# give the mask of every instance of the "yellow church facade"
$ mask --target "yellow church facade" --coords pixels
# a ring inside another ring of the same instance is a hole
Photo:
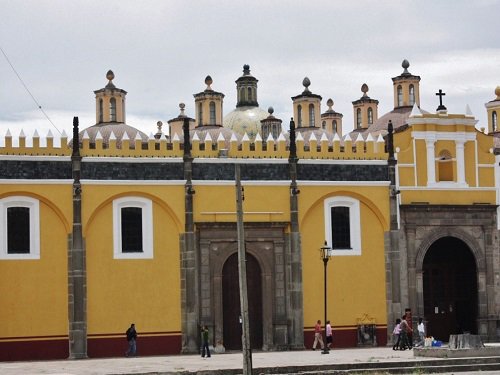
[[[257,82],[246,65],[237,83],[238,107],[227,116],[231,124],[224,123],[223,94],[212,89],[212,77],[205,79],[206,89],[194,95],[195,118],[187,117],[182,103],[180,115],[169,121],[169,136],[164,136],[160,122],[156,134],[147,135],[125,123],[126,91],[115,87],[113,72],[107,72],[108,85],[95,92],[97,124],[82,129],[75,117],[72,137],[32,136],[6,134],[0,146],[0,198],[2,242],[0,252],[0,360],[122,356],[126,350],[125,330],[133,321],[139,333],[139,355],[194,353],[199,349],[199,326],[208,325],[216,350],[241,350],[241,334],[237,260],[236,165],[241,169],[251,344],[255,350],[300,350],[312,346],[314,323],[324,319],[324,265],[320,257],[320,247],[331,248],[327,271],[327,316],[334,329],[334,348],[387,344],[395,320],[407,310],[426,319],[438,338],[460,331],[472,331],[491,341],[498,339],[500,296],[496,280],[500,274],[497,209],[500,189],[494,129],[490,123],[488,135],[475,129],[476,119],[470,114],[448,114],[445,107],[431,113],[419,109],[420,77],[411,75],[403,62],[404,73],[394,79],[395,110],[378,119],[377,100],[367,97],[368,87],[362,87],[363,97],[352,104],[363,113],[351,134],[342,134],[342,114],[330,109],[321,114],[321,96],[309,91],[310,81],[304,78],[304,92],[291,98],[295,114],[288,132],[281,131],[281,120],[258,109]],[[488,103],[491,114],[500,106],[500,99]],[[248,123],[249,113],[258,114],[257,123]]]

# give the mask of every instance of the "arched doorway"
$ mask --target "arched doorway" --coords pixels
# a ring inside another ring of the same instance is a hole
[[[443,237],[433,243],[426,253],[423,263],[423,278],[424,316],[428,323],[427,328],[427,333],[442,341],[448,341],[450,334],[456,334],[466,332],[477,333],[478,299],[477,276],[477,269],[474,257],[468,246],[462,241],[454,237]]]
[[[223,293],[223,339],[226,350],[241,350],[242,346],[241,336],[240,309],[239,279],[238,274],[238,253],[233,253],[226,261],[223,267],[222,283]],[[255,257],[247,253],[246,255],[247,277],[250,335],[250,343],[252,349],[261,349],[263,342],[262,307],[261,269]]]

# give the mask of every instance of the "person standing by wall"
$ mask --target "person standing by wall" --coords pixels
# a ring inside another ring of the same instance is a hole
[[[205,356],[206,355],[208,359],[209,357],[210,359],[211,355],[209,347],[209,334],[208,327],[205,325],[204,325],[201,330],[202,342],[202,353],[201,355],[203,359]]]
[[[400,328],[400,347],[399,345],[400,350],[412,349],[412,345],[410,339],[410,334],[412,331],[407,322],[406,317],[407,316],[403,316],[401,319]]]
[[[322,337],[322,331],[321,324],[321,320],[318,320],[315,326],[315,335],[314,342],[312,348],[312,350],[315,350],[318,342],[320,343],[321,347],[321,349],[324,349],[324,343]]]
[[[419,318],[418,325],[417,327],[419,336],[419,341],[416,346],[424,346],[425,338],[425,328],[423,320],[423,318]]]
[[[136,355],[136,344],[137,334],[134,323],[133,322],[129,328],[128,328],[126,332],[126,336],[128,343],[128,348],[125,354],[126,356],[127,357]]]
[[[333,341],[332,332],[332,328],[329,320],[327,320],[326,325],[326,344],[328,349],[330,349]]]
[[[398,350],[400,345],[400,337],[401,329],[400,325],[401,323],[401,319],[397,318],[399,319],[396,319],[396,324],[393,331],[393,342],[394,340],[393,350]]]

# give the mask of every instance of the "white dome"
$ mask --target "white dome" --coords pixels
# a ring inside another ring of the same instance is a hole
[[[224,116],[223,123],[223,127],[230,129],[234,132],[241,135],[247,134],[252,140],[256,135],[257,133],[261,133],[261,120],[266,119],[270,114],[258,107],[250,106],[245,107],[239,107]]]

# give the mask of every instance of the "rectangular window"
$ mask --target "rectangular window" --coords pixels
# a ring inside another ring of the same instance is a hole
[[[138,197],[131,196],[113,200],[113,255],[114,259],[153,259],[153,220],[152,201],[142,197]]]
[[[332,256],[346,256],[361,255],[361,218],[360,201],[354,198],[347,196],[335,196],[324,199],[325,238],[327,245],[333,249]]]
[[[126,207],[121,209],[121,224],[122,246],[122,252],[130,253],[137,252],[143,252],[142,223],[142,209],[139,207]]]
[[[30,209],[27,207],[7,207],[7,254],[30,254]]]
[[[10,259],[14,260],[31,259],[40,259],[40,232],[39,201],[30,197],[22,196],[10,196],[0,200],[0,259]]]
[[[351,248],[350,239],[351,234],[350,227],[349,207],[337,206],[331,208],[332,242],[332,249],[347,249]]]

